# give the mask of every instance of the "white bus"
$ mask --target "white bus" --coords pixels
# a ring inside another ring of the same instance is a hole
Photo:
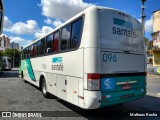
[[[4,15],[4,11],[3,0],[0,0],[0,34],[2,34],[3,26]]]
[[[146,64],[144,44],[142,36],[142,31],[140,23],[133,17],[123,12],[110,8],[91,6],[67,21],[63,24],[56,28],[50,33],[33,42],[25,47],[22,52],[21,66],[19,70],[20,76],[25,80],[41,88],[43,96],[46,97],[51,94],[82,108],[87,109],[94,109],[116,104],[119,104],[141,98],[146,94]]]

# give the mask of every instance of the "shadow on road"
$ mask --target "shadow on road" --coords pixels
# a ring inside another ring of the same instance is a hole
[[[80,108],[65,101],[61,100],[57,100],[57,101],[70,109],[76,113],[88,119],[102,119],[110,117],[110,118],[114,118],[120,120],[124,118],[125,116],[125,118],[129,117],[129,119],[135,118],[133,119],[136,120],[140,120],[138,119],[144,120],[149,118],[147,117],[143,117],[143,119],[138,117],[130,117],[130,113],[140,113],[144,114],[148,112],[148,113],[159,112],[160,108],[160,98],[150,96],[146,95],[145,97],[136,101],[134,101],[127,103],[121,104],[119,105],[109,106],[105,108],[103,108],[92,110],[85,110]],[[155,107],[157,106],[157,108],[156,109],[152,109],[155,108]],[[151,102],[153,103],[151,105],[150,101]],[[149,100],[150,102],[148,102]],[[154,100],[154,104],[153,102]]]
[[[9,71],[3,71],[3,72],[0,76],[0,78],[8,78],[19,77],[19,72],[18,74],[17,70],[13,70]]]

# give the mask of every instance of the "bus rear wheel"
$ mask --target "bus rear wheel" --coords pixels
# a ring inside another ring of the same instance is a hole
[[[45,98],[49,98],[49,93],[47,91],[46,86],[46,82],[44,77],[42,80],[41,89],[42,93]]]

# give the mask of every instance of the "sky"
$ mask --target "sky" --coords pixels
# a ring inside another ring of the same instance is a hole
[[[23,46],[40,37],[52,31],[53,29],[81,11],[92,5],[95,5],[109,7],[123,11],[133,16],[139,20],[140,22],[141,18],[141,0],[3,0],[4,2],[4,18],[3,33],[11,39],[11,42],[15,42],[21,44],[19,45]],[[153,22],[152,21],[152,12],[156,10],[160,9],[160,0],[147,0],[145,3],[145,8],[146,6],[145,12],[146,16],[145,21],[145,36],[150,39],[151,39],[152,27]]]

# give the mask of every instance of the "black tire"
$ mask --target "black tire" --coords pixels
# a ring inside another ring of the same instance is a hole
[[[23,79],[24,83],[29,83],[22,77],[24,77],[23,72],[21,74],[21,78]]]
[[[42,80],[41,87],[41,89],[42,93],[45,98],[49,98],[50,95],[49,94],[46,89],[46,82],[44,77]]]

